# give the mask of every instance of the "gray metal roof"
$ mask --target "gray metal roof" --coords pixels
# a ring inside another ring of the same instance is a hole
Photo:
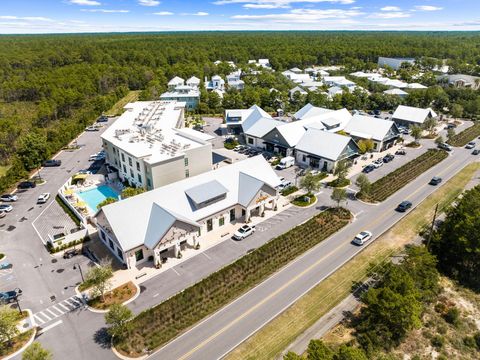
[[[303,152],[334,161],[340,160],[342,154],[349,143],[354,141],[350,137],[316,129],[309,129],[302,137],[296,146],[296,150]]]
[[[221,183],[216,180],[211,180],[211,181],[195,186],[189,189],[185,190],[185,194],[196,204],[201,204],[208,201],[226,194],[228,191],[228,189],[224,187]]]
[[[243,206],[247,207],[249,203],[253,200],[253,198],[263,186],[264,182],[240,171],[239,176],[239,184],[238,203]]]
[[[392,127],[396,126],[393,121],[381,119],[369,116],[360,115],[356,114],[352,118],[347,124],[343,130],[350,135],[366,139],[370,139],[371,138],[378,141],[382,141],[386,136]]]
[[[254,123],[243,132],[247,135],[249,135],[255,137],[260,138],[267,134],[270,131],[276,127],[285,123],[282,122],[271,118],[267,118],[261,117],[263,118],[256,119],[258,120]]]

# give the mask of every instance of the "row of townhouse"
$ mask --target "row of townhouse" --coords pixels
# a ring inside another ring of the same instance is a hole
[[[347,109],[332,110],[316,107],[308,104],[293,115],[292,121],[286,122],[275,119],[256,105],[248,109],[242,109],[226,110],[225,116],[226,126],[234,132],[243,134],[247,145],[272,153],[277,153],[283,156],[294,156],[298,165],[323,171],[332,172],[339,161],[352,158],[358,155],[358,140],[371,140],[374,146],[373,151],[383,151],[393,146],[400,136],[400,132],[397,125],[408,126],[414,124],[422,124],[428,117],[437,117],[431,109],[421,109],[404,106],[399,106],[395,112],[392,121],[358,114],[352,116]]]

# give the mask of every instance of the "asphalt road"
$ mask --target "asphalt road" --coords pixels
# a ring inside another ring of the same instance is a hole
[[[363,205],[356,213],[355,220],[348,226],[297,259],[250,291],[169,343],[151,356],[152,359],[220,359],[253,334],[343,264],[363,249],[351,244],[352,238],[361,230],[371,230],[375,238],[387,230],[405,215],[393,210],[399,202],[409,199],[415,206],[438,188],[427,184],[431,177],[440,176],[447,180],[476,158],[468,150],[456,148],[452,154],[440,164],[426,172],[392,196],[380,205]]]

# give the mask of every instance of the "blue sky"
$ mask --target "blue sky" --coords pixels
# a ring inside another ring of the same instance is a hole
[[[480,30],[480,0],[284,0],[90,0],[0,0],[0,33],[114,32],[119,31],[161,31],[184,30]]]

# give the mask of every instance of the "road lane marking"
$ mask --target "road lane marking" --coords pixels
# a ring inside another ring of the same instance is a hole
[[[61,320],[59,320],[54,323],[53,323],[38,331],[38,335],[42,334],[61,324],[64,322]]]
[[[229,323],[205,340],[182,356],[178,359],[182,360],[186,359],[237,323],[275,296],[289,286],[294,282],[317,266],[327,258],[351,243],[345,241],[343,244],[336,248],[325,256],[318,260],[272,293],[247,311]],[[393,214],[389,212],[385,212],[378,218],[368,225],[372,228],[376,226],[388,216]],[[338,270],[338,268],[349,261],[361,251],[361,249],[356,252],[344,262],[334,269],[330,274]],[[174,339],[172,341],[156,351],[153,355],[159,352],[171,343],[179,339],[184,335],[188,334],[193,328],[189,331]],[[447,172],[452,167],[459,164],[454,162],[442,170],[440,174]],[[412,197],[429,185],[425,184],[409,195]],[[217,311],[222,311],[240,299],[242,295]],[[397,220],[384,232],[382,234],[389,230],[404,217],[410,212],[404,214],[401,218]],[[269,277],[243,295],[246,295],[251,291],[255,289],[269,279]],[[198,326],[218,313],[216,312],[196,325]],[[288,266],[299,261],[304,256],[300,256],[289,264],[286,266]],[[434,193],[435,189],[425,196],[419,203],[423,202],[426,198]],[[302,294],[293,301],[287,307],[299,299],[299,298],[305,294]],[[323,279],[311,287],[307,292],[320,283]],[[260,328],[272,320],[270,319],[260,327]],[[403,188],[391,195],[397,194],[404,188]],[[273,317],[276,316],[284,310],[282,310]],[[376,240],[381,234],[374,238]],[[280,274],[277,271],[274,275]],[[337,233],[331,235],[335,236]],[[247,338],[252,334],[251,332]],[[306,255],[307,253],[302,254]]]
[[[46,322],[37,315],[39,314],[34,314],[36,315],[33,315],[34,320],[36,324],[40,325]]]
[[[38,314],[42,315],[43,317],[47,318],[48,321],[52,320],[51,318],[42,311],[41,310]]]
[[[209,256],[204,252],[201,253],[208,259],[211,260],[211,257]]]
[[[59,305],[65,309],[65,310],[70,311],[71,311],[71,309],[61,303],[57,304]]]
[[[180,275],[180,273],[173,267],[170,269],[175,272],[179,277]]]
[[[53,307],[52,305],[53,310],[54,308],[56,312],[57,311],[61,314],[62,314],[66,313],[62,310],[58,308],[54,305]]]
[[[55,318],[59,316],[59,315],[54,313],[54,312],[49,309],[44,310],[47,311],[52,314],[53,318]]]

